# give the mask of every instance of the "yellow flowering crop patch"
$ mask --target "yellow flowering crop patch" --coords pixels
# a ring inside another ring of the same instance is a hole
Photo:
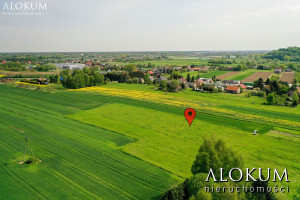
[[[296,128],[300,128],[300,122],[293,122],[288,120],[271,118],[252,114],[242,113],[230,110],[212,107],[209,107],[207,103],[203,103],[203,102],[191,99],[186,98],[167,95],[150,92],[114,88],[94,87],[87,87],[85,88],[77,89],[72,91],[80,91],[98,93],[105,95],[118,97],[131,99],[140,101],[144,101],[162,104],[183,108],[187,108],[190,107],[202,112],[219,115],[225,116],[231,118],[249,121],[254,121],[265,122],[274,124],[287,127],[285,126]]]

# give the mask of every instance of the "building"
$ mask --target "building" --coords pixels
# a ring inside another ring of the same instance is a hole
[[[240,87],[236,86],[227,86],[226,91],[228,93],[236,94],[240,94]]]
[[[85,64],[73,63],[55,63],[56,67],[62,69],[82,69],[86,66]]]
[[[292,69],[285,69],[285,72],[292,72]]]
[[[222,93],[224,90],[224,85],[221,81],[217,81],[213,83],[213,86],[215,86],[215,88],[221,89]]]
[[[146,72],[151,76],[154,75],[154,72],[150,71]]]
[[[198,87],[202,86],[202,84],[205,84],[205,81],[201,79],[197,79],[195,82],[197,88]]]
[[[185,84],[187,81],[185,78],[180,78],[179,81]]]
[[[159,83],[164,80],[167,81],[168,79],[166,77],[162,76],[158,79],[158,83]]]
[[[281,73],[282,71],[282,69],[280,68],[276,68],[275,70],[274,68],[274,73]]]

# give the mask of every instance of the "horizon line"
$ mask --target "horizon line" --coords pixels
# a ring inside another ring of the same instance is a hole
[[[0,54],[11,53],[121,53],[125,52],[130,53],[135,53],[154,52],[245,52],[249,51],[247,52],[268,51],[273,51],[270,49],[264,49],[262,50],[159,50],[153,51],[155,50],[148,51],[144,50],[146,51],[10,51],[4,52],[6,51],[1,52],[0,50]]]

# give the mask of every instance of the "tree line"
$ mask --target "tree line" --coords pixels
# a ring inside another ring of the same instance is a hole
[[[299,95],[297,91],[296,84],[297,86],[297,80],[295,80],[292,86],[293,87],[289,87],[288,83],[286,82],[279,81],[275,79],[270,79],[268,78],[264,83],[262,78],[261,78],[256,81],[254,81],[254,87],[258,88],[263,92],[261,96],[266,97],[267,103],[271,105],[290,106],[297,106],[299,103]]]
[[[63,70],[60,75],[61,76],[58,80],[58,76],[51,79],[57,82],[56,83],[60,80],[60,81],[64,88],[75,89],[86,87],[88,87],[102,85],[104,84],[104,75],[96,72],[96,71],[86,67],[82,70],[76,70],[72,71],[72,72],[68,69]]]

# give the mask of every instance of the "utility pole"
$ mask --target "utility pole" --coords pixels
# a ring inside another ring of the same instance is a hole
[[[32,147],[31,147],[27,137],[25,137],[24,153],[23,162],[25,162],[26,152],[27,145],[30,150],[33,156],[34,159],[35,157],[35,156],[33,152]]]

